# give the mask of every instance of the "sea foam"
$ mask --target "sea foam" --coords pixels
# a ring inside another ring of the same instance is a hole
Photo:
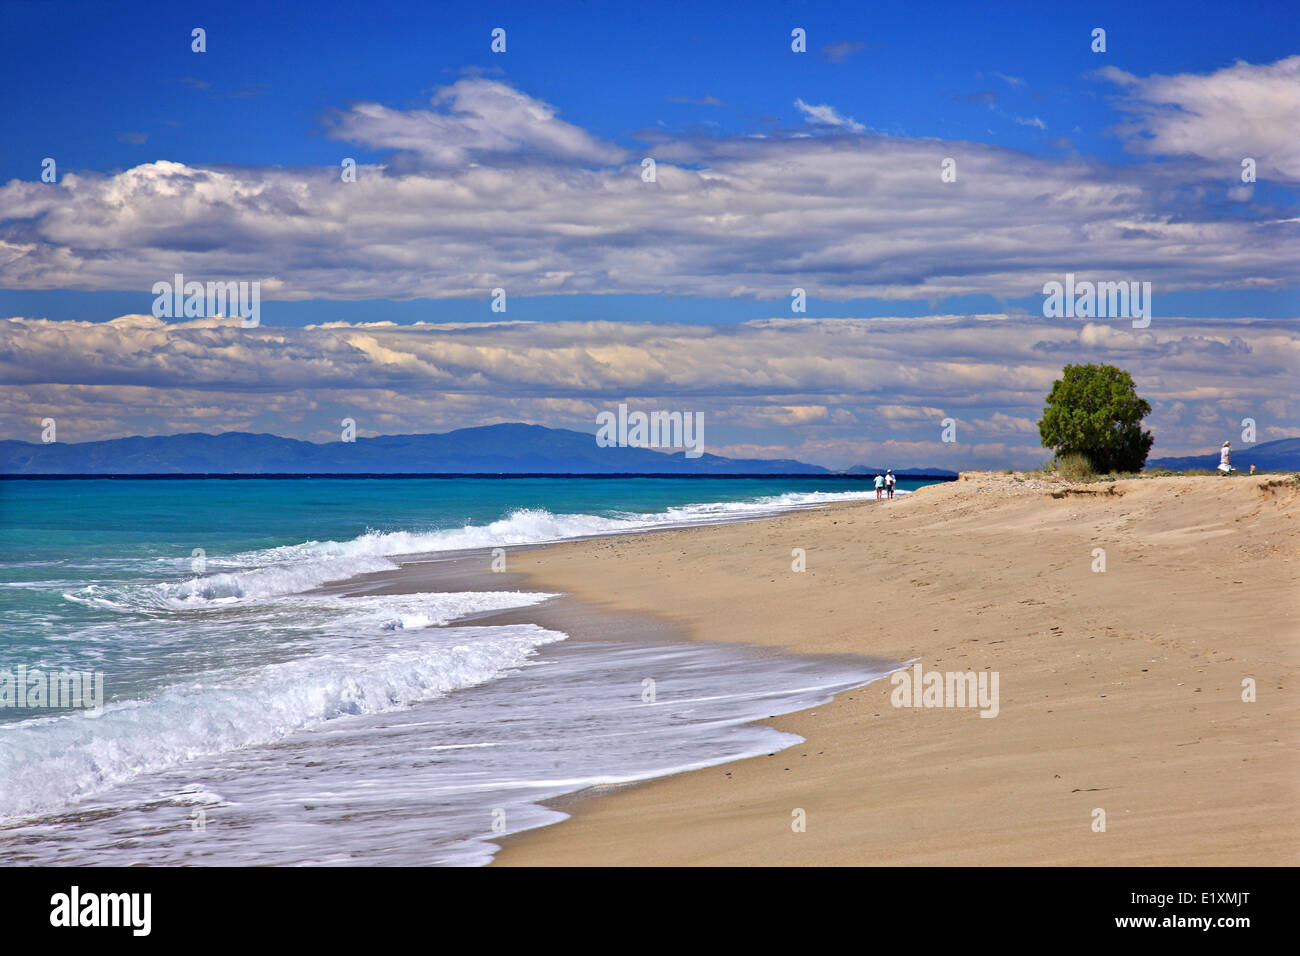
[[[355,598],[323,596],[292,601],[301,611],[331,609],[329,629],[310,646],[310,654],[248,667],[246,660],[175,684],[148,699],[110,702],[98,718],[80,712],[0,724],[0,819],[52,811],[139,774],[161,770],[203,756],[272,742],[290,733],[342,717],[381,713],[490,681],[524,665],[538,647],[565,639],[564,634],[532,625],[486,626],[440,630],[427,628],[470,613],[526,606],[550,597],[538,592],[462,592]]]
[[[328,583],[396,568],[393,558],[405,555],[539,544],[582,537],[633,533],[661,528],[721,522],[768,515],[838,501],[872,498],[873,492],[805,492],[769,496],[750,501],[709,503],[672,507],[653,513],[622,512],[607,516],[587,514],[556,514],[544,509],[519,509],[489,524],[428,531],[368,532],[347,541],[313,541],[243,553],[212,560],[224,570],[175,582],[123,585],[92,585],[63,595],[69,600],[113,610],[134,611],[149,609],[198,609],[302,592]]]

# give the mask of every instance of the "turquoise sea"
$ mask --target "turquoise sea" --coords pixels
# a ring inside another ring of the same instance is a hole
[[[414,594],[347,593],[346,582],[420,561],[490,560],[492,549],[690,524],[749,519],[874,494],[867,483],[821,478],[565,478],[0,480],[0,862],[134,863],[473,864],[489,861],[499,836],[564,818],[541,801],[600,783],[637,780],[778,749],[797,740],[751,721],[808,706],[883,675],[883,663],[775,658],[732,645],[667,643],[631,633],[581,639],[531,623],[474,624],[486,612],[545,606],[555,595],[500,588],[433,587]],[[86,692],[74,705],[33,691],[83,676]]]

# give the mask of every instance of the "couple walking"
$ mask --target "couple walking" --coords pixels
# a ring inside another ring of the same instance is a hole
[[[885,475],[877,474],[874,480],[877,500],[882,498],[882,491],[885,492],[885,496],[892,499],[896,482],[896,478],[893,473],[892,469],[888,469]]]

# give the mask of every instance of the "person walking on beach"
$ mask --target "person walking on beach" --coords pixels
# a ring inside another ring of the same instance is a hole
[[[894,496],[894,489],[896,482],[896,478],[893,473],[892,469],[888,469],[885,477],[886,487],[886,494],[887,498],[892,499]]]
[[[1234,469],[1230,466],[1230,442],[1225,441],[1221,447],[1220,458],[1220,463],[1217,470],[1221,473],[1226,475],[1232,473]]]
[[[884,479],[878,472],[874,479],[874,482],[876,494],[876,499],[880,500],[882,496],[882,491],[884,484]]]

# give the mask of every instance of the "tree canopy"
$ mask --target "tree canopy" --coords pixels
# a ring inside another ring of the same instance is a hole
[[[1141,429],[1142,419],[1151,412],[1151,404],[1138,396],[1131,374],[1113,365],[1065,365],[1062,378],[1054,382],[1038,427],[1043,446],[1054,449],[1058,456],[1073,454],[1083,455],[1096,472],[1137,471],[1143,467],[1153,442],[1153,433]]]

